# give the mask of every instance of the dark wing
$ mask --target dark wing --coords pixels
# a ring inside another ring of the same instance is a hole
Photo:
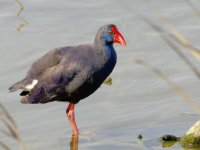
[[[83,70],[84,70],[83,66],[79,66],[81,65],[77,63],[72,63],[63,65],[63,63],[62,62],[57,65],[50,68],[44,72],[38,82],[30,93],[28,97],[28,103],[45,103],[50,102],[56,100],[66,101],[70,95],[71,90],[70,92],[67,88],[74,80],[78,80],[81,82],[79,82],[75,85],[73,85],[73,90],[74,90],[83,84],[84,80],[84,75],[80,77],[83,79],[78,78]]]
[[[38,79],[44,71],[51,67],[56,65],[60,62],[62,58],[60,54],[60,50],[58,49],[56,49],[49,52],[42,57],[38,59],[38,60],[34,62],[28,72],[26,78],[12,85],[9,89],[10,93],[11,92],[15,91],[19,89],[25,89],[23,88],[29,84],[31,84],[34,79]]]
[[[45,70],[42,74],[38,80],[38,82],[32,90],[28,96],[28,100],[26,100],[30,103],[44,103],[56,100],[65,101],[71,96],[69,95],[73,93],[86,82],[92,73],[94,71],[90,71],[94,68],[95,62],[98,59],[96,53],[90,46],[87,46],[83,45],[85,46],[69,47],[60,49],[60,54],[62,54],[62,59],[58,64],[51,67]]]

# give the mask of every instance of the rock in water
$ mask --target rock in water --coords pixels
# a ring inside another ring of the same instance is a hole
[[[186,133],[181,139],[180,141],[181,145],[182,145],[186,147],[199,147],[200,149],[200,121],[197,121]]]
[[[198,121],[187,131],[186,135],[193,134],[195,138],[196,137],[200,137],[200,121]]]

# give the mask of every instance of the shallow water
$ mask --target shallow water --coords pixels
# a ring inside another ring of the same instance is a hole
[[[182,136],[190,126],[199,119],[199,114],[192,109],[186,102],[171,90],[167,84],[148,69],[133,62],[138,58],[146,61],[160,69],[174,82],[183,88],[191,98],[198,102],[200,84],[198,79],[191,70],[160,37],[150,26],[136,16],[136,12],[141,14],[148,18],[155,23],[164,27],[155,14],[151,6],[143,0],[123,0],[97,1],[89,0],[83,1],[79,0],[75,1],[65,0],[54,1],[44,0],[19,0],[24,8],[20,10],[20,6],[17,0],[16,1],[0,0],[0,54],[1,58],[0,69],[0,97],[1,101],[7,108],[15,120],[21,133],[28,150],[46,149],[51,150],[59,149],[62,150],[70,149],[71,130],[65,115],[65,111],[68,104],[64,103],[55,102],[43,105],[22,105],[19,100],[18,92],[14,93],[8,93],[8,87],[16,81],[22,79],[32,62],[52,48],[70,45],[74,45],[93,42],[95,34],[100,26],[110,23],[116,24],[120,31],[124,36],[127,43],[126,47],[115,45],[118,55],[118,62],[111,76],[113,80],[113,86],[103,85],[98,91],[80,103],[76,107],[76,118],[81,134],[78,141],[78,148],[82,150],[87,149],[97,150],[104,149],[115,150],[135,149],[142,150],[147,149],[153,150],[162,149],[162,146],[158,138],[164,134],[173,134],[177,136]],[[196,15],[189,5],[181,0],[156,0],[155,3],[161,9],[161,13],[169,19],[176,27],[179,31],[187,37],[194,47],[200,48],[199,36],[200,30],[200,17]],[[18,143],[0,133],[0,139],[6,143],[14,150]],[[184,54],[199,68],[199,63],[186,49],[179,46]],[[176,145],[167,149],[179,150],[183,149],[178,143]],[[200,8],[200,2],[196,0],[192,1],[196,8]],[[144,138],[143,142],[137,139],[138,134],[142,134]]]

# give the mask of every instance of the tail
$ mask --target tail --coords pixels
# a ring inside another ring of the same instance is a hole
[[[21,103],[25,104],[29,104],[46,103],[50,102],[55,101],[54,97],[47,94],[43,88],[44,87],[37,87],[35,88],[31,91],[25,95],[22,96]]]
[[[27,96],[23,96],[21,100],[21,103],[26,104],[30,104],[29,99],[29,95],[25,95]]]
[[[19,89],[23,89],[25,86],[27,81],[25,80],[27,79],[24,79],[14,84],[10,87],[9,88],[9,92],[13,92]]]

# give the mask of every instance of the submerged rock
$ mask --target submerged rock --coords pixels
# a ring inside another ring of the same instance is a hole
[[[158,139],[161,141],[162,145],[162,147],[171,147],[175,144],[178,143],[186,150],[200,150],[200,121],[197,121],[186,133],[184,136],[180,137],[179,137],[169,134],[164,135]],[[143,137],[140,133],[137,138],[142,141]]]
[[[137,138],[140,140],[142,140],[143,137],[140,133]]]
[[[180,137],[177,137],[173,135],[167,134],[165,136],[164,134],[161,138],[160,136],[160,139],[162,143],[162,147],[170,147],[174,145],[178,140],[179,142]]]
[[[162,147],[170,147],[174,145],[178,140],[180,144],[185,148],[195,148],[194,150],[198,149],[199,150],[200,148],[200,121],[197,121],[186,133],[185,135],[180,138],[181,137],[177,137],[173,135],[163,135],[160,139],[162,143]]]
[[[164,135],[161,137],[159,138],[163,141],[179,141],[180,137],[175,137],[177,136],[166,134],[168,135]]]

